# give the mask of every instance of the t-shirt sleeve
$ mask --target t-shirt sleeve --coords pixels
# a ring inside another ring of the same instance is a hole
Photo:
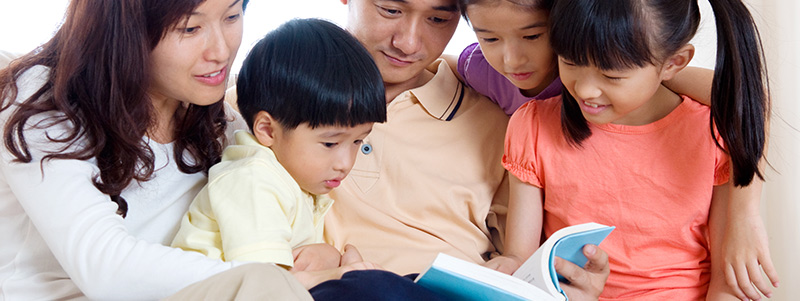
[[[219,226],[220,237],[225,260],[266,262],[280,264],[286,266],[293,266],[292,247],[290,243],[292,236],[289,216],[294,216],[293,212],[297,210],[296,199],[279,177],[273,173],[264,171],[272,169],[259,163],[236,168],[233,172],[216,178],[208,187],[209,203]]]
[[[486,60],[481,51],[478,43],[473,43],[465,48],[460,54],[457,67],[459,74],[466,84],[471,87],[477,92],[490,98],[493,102],[498,103],[498,98],[495,94],[497,87],[493,87],[490,78],[490,73],[497,73]]]
[[[731,168],[730,157],[724,149],[718,147],[714,149],[716,150],[715,159],[715,164],[714,185],[716,186],[721,185],[726,183],[730,180],[731,174]],[[716,126],[714,128],[715,137],[720,145],[725,146],[724,140],[722,138],[718,133]]]
[[[486,59],[477,43],[474,43],[463,50],[459,57],[458,64],[458,70],[459,74],[466,84],[479,93],[487,97],[493,102],[500,106],[507,115],[511,115],[518,107],[529,99],[521,95],[518,88],[513,84],[503,75],[494,69]]]
[[[502,160],[503,166],[513,175],[522,181],[541,188],[543,186],[537,173],[538,164],[537,155],[537,143],[539,132],[539,119],[537,115],[538,102],[527,102],[514,113],[510,119],[506,133],[504,153]]]

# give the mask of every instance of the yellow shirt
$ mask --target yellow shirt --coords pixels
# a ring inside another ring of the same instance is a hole
[[[210,169],[208,183],[195,198],[181,222],[180,229],[172,245],[187,250],[200,252],[210,257],[225,260],[271,262],[291,267],[293,263],[292,249],[303,245],[323,242],[323,218],[333,201],[325,195],[316,196],[303,191],[277,160],[272,150],[259,144],[252,135],[243,130],[235,133],[236,144],[226,148],[222,156],[222,161]]]
[[[366,260],[374,262],[398,274],[422,272],[440,251],[473,262],[484,262],[486,253],[494,251],[486,221],[493,198],[505,174],[501,162],[503,143],[508,117],[497,105],[460,83],[444,60],[438,60],[427,68],[436,75],[422,87],[403,92],[387,105],[387,123],[376,123],[357,157],[354,168],[341,185],[330,193],[337,203],[326,217],[326,241],[340,249],[347,243],[355,245]]]

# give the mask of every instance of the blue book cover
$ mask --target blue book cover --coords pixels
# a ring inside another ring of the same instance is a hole
[[[563,276],[557,274],[554,267],[555,255],[569,261],[581,267],[585,265],[588,260],[582,251],[584,245],[589,244],[599,245],[610,233],[615,227],[604,226],[604,227],[569,234],[557,240],[553,247],[553,251],[550,255],[550,274],[554,283],[560,292],[564,292],[560,289],[559,280],[564,281]]]
[[[418,276],[414,282],[435,292],[445,298],[451,300],[463,300],[467,301],[476,300],[540,300],[545,301],[557,299],[536,287],[515,277],[469,262],[444,254],[440,253],[429,268]]]
[[[554,266],[555,255],[583,267],[588,260],[582,253],[583,245],[590,244],[599,245],[614,228],[596,223],[586,223],[567,227],[554,232],[520,267],[512,276],[441,253],[436,258],[428,269],[418,276],[414,281],[450,300],[568,300],[560,286]]]

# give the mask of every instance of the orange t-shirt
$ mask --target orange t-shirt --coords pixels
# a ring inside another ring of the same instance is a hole
[[[717,147],[709,129],[709,108],[685,97],[680,105],[661,120],[642,126],[629,126],[612,124],[598,125],[590,124],[592,135],[579,148],[569,145],[562,133],[560,121],[561,96],[542,101],[531,101],[522,106],[511,118],[506,138],[503,163],[507,170],[521,180],[544,189],[544,231],[546,236],[565,226],[591,222],[617,226],[601,246],[609,255],[611,273],[600,299],[663,300],[696,300],[705,298],[710,277],[710,259],[706,233],[713,186],[727,183],[729,175],[728,156]]]

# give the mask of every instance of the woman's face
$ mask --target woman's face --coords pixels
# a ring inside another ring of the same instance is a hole
[[[200,105],[210,105],[222,99],[226,89],[226,82],[237,51],[242,39],[243,23],[243,9],[241,0],[206,0],[184,21],[180,22],[166,34],[153,50],[151,54],[151,85],[148,91],[155,103],[177,101]]]

